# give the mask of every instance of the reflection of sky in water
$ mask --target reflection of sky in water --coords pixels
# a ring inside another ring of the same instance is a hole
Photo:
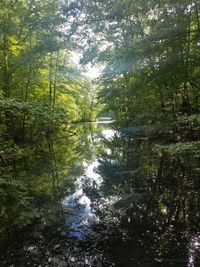
[[[70,209],[73,209],[72,214],[68,215],[67,222],[70,226],[70,236],[79,238],[81,240],[85,239],[90,230],[88,226],[91,221],[97,221],[98,219],[95,214],[91,207],[91,201],[87,195],[83,192],[84,182],[85,184],[86,179],[88,180],[91,187],[95,185],[98,189],[99,188],[102,182],[102,177],[94,171],[98,167],[99,163],[98,161],[94,161],[93,163],[89,164],[88,165],[85,161],[83,165],[85,167],[85,171],[83,175],[78,178],[75,183],[75,187],[76,192],[71,195],[66,197],[63,201],[63,206]]]
[[[95,123],[102,124],[110,124],[114,122],[114,120],[110,117],[101,117],[97,118],[97,119]]]
[[[111,149],[107,149],[106,151],[107,155],[111,155],[112,153]]]
[[[193,236],[190,240],[189,245],[189,258],[188,267],[195,267],[195,260],[198,252],[199,254],[200,250],[200,235],[195,235],[197,236]]]
[[[66,217],[67,224],[69,225],[70,229],[69,235],[72,237],[75,237],[83,241],[91,231],[90,224],[99,220],[98,216],[96,216],[95,211],[91,208],[92,204],[91,200],[84,191],[85,186],[92,189],[100,189],[103,179],[96,171],[99,165],[99,161],[95,159],[95,161],[89,164],[87,162],[83,162],[83,166],[85,170],[83,175],[77,178],[75,184],[75,192],[64,199],[62,204],[65,209],[69,211]],[[100,210],[104,208],[104,205],[108,205],[113,203],[119,199],[111,196],[110,197],[101,199],[99,206]],[[116,131],[108,129],[102,131],[103,137],[107,139],[112,139],[116,133]],[[112,152],[109,148],[107,151],[108,154],[112,154]]]
[[[96,186],[100,187],[100,186],[103,181],[102,177],[97,173],[95,171],[98,167],[99,166],[99,162],[97,160],[92,163],[88,165],[86,165],[86,168],[85,175],[88,179],[89,178],[91,185],[94,185],[94,182]],[[83,182],[81,186],[83,185],[84,181],[83,179]]]
[[[114,120],[106,120],[108,121],[104,120],[106,121],[97,121],[94,123],[101,124],[110,124],[114,122]]]
[[[103,130],[102,133],[105,139],[112,139],[116,133],[116,131],[109,129],[105,129],[107,130]]]

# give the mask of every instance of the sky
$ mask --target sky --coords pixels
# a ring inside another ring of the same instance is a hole
[[[91,63],[90,63],[86,65],[83,71],[83,74],[87,77],[91,79],[95,79],[99,77],[101,75],[103,68],[103,66],[92,65]],[[74,63],[81,69],[83,69],[79,63],[80,57],[81,59],[81,53],[77,52],[71,52],[71,58]]]

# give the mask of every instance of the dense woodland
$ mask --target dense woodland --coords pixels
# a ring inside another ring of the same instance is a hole
[[[98,171],[104,179],[104,194],[129,195],[136,187],[147,188],[156,196],[159,203],[151,207],[153,213],[148,215],[149,223],[154,224],[154,215],[162,218],[162,228],[174,216],[177,221],[198,224],[198,219],[192,214],[192,219],[187,221],[193,206],[195,213],[199,212],[198,192],[200,148],[200,0],[75,0],[0,0],[0,240],[2,244],[9,241],[12,236],[39,220],[42,231],[44,227],[42,219],[47,212],[43,206],[45,201],[51,205],[53,200],[61,198],[71,184],[75,173],[79,175],[83,169],[79,164],[85,158],[92,162],[93,154],[101,155],[101,164]],[[95,147],[95,132],[99,127],[85,123],[95,121],[97,117],[111,114],[119,133],[129,138],[121,145],[118,135],[110,141],[103,140],[105,144]],[[97,79],[87,78],[83,70],[87,70],[88,64],[103,71]],[[132,137],[160,141],[148,152],[148,144],[132,143]],[[170,213],[164,218],[164,203],[169,206]],[[112,155],[107,155],[103,150],[106,146],[114,151]],[[188,197],[188,203],[184,202],[186,188],[192,192]],[[80,58],[79,64],[74,63],[74,53]],[[83,123],[83,128],[76,128],[77,123]],[[132,159],[140,153],[134,164]],[[193,196],[197,200],[192,207]],[[135,171],[136,175],[134,182],[132,175]],[[159,190],[164,194],[159,197]],[[192,181],[187,181],[188,176]]]
[[[198,119],[199,105],[199,95],[200,91],[199,84],[199,36],[200,32],[199,11],[199,5],[198,1],[153,1],[81,1],[79,5],[82,7],[84,14],[90,14],[78,22],[88,23],[95,33],[96,41],[91,33],[91,39],[87,40],[89,44],[83,62],[91,61],[100,62],[106,65],[101,81],[100,81],[102,89],[99,95],[102,102],[107,104],[107,107],[114,111],[117,119],[124,120],[129,120],[134,123],[145,124],[151,124],[160,121],[172,120],[180,119],[182,122],[189,119],[195,123]],[[82,30],[80,26],[80,35]]]
[[[146,1],[78,1],[74,2],[60,1],[36,1],[1,1],[1,8],[1,109],[1,137],[17,141],[31,139],[44,131],[49,133],[54,127],[74,121],[93,120],[97,112],[93,112],[95,103],[103,103],[104,110],[112,110],[117,120],[130,121],[134,125],[154,124],[158,122],[175,121],[182,124],[198,125],[199,101],[200,92],[199,83],[199,35],[200,29],[198,1]],[[92,83],[82,76],[70,57],[70,51],[82,52],[81,64],[86,64],[90,62],[106,66],[98,83],[101,89],[98,95],[98,101],[93,100],[96,96],[96,89]]]
[[[80,71],[75,66],[70,58],[70,49],[73,49],[74,44],[70,39],[70,33],[66,32],[62,30],[67,19],[62,12],[59,1],[1,1],[1,82],[0,86],[1,100],[1,137],[10,138],[17,142],[34,139],[44,131],[46,133],[51,131],[53,127],[60,126],[62,123],[66,125],[69,121],[84,120],[91,120],[91,110],[92,100],[90,101],[92,90],[92,85],[86,78],[82,77]]]

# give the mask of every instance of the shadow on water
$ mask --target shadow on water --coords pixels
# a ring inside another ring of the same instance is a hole
[[[73,130],[76,134],[69,137],[63,133],[37,147],[31,148],[26,159],[26,165],[20,161],[15,169],[15,179],[19,185],[12,188],[16,196],[12,203],[5,199],[2,205],[5,216],[1,215],[5,226],[1,223],[2,254],[1,258],[2,266],[40,266],[93,267],[110,266],[127,267],[136,266],[155,267],[180,266],[191,267],[200,266],[200,236],[199,232],[200,212],[200,200],[199,185],[200,179],[199,158],[181,154],[167,153],[157,148],[163,144],[143,138],[135,137],[128,133],[112,129],[109,123],[77,125]],[[18,187],[23,182],[24,196]],[[24,202],[17,206],[16,202],[21,198]],[[20,177],[23,171],[24,178]],[[15,211],[18,206],[18,212]]]

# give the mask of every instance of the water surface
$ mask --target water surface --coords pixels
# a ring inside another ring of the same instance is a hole
[[[131,134],[131,131],[124,131],[109,124],[107,120],[105,124],[86,124],[77,126],[70,132],[65,132],[35,147],[30,148],[35,151],[26,160],[26,164],[22,162],[15,163],[15,166],[11,166],[9,171],[17,182],[13,189],[16,194],[16,199],[21,198],[24,202],[17,205],[15,199],[12,204],[5,202],[3,206],[9,216],[6,219],[8,227],[1,225],[2,241],[2,254],[1,258],[2,266],[82,266],[86,267],[115,266],[123,267],[138,266],[152,267],[159,266],[182,266],[189,267],[200,266],[199,255],[200,246],[199,211],[200,200],[199,187],[200,170],[198,158],[178,156],[160,153],[155,148],[165,140],[153,141]],[[29,189],[19,189],[21,180]]]

